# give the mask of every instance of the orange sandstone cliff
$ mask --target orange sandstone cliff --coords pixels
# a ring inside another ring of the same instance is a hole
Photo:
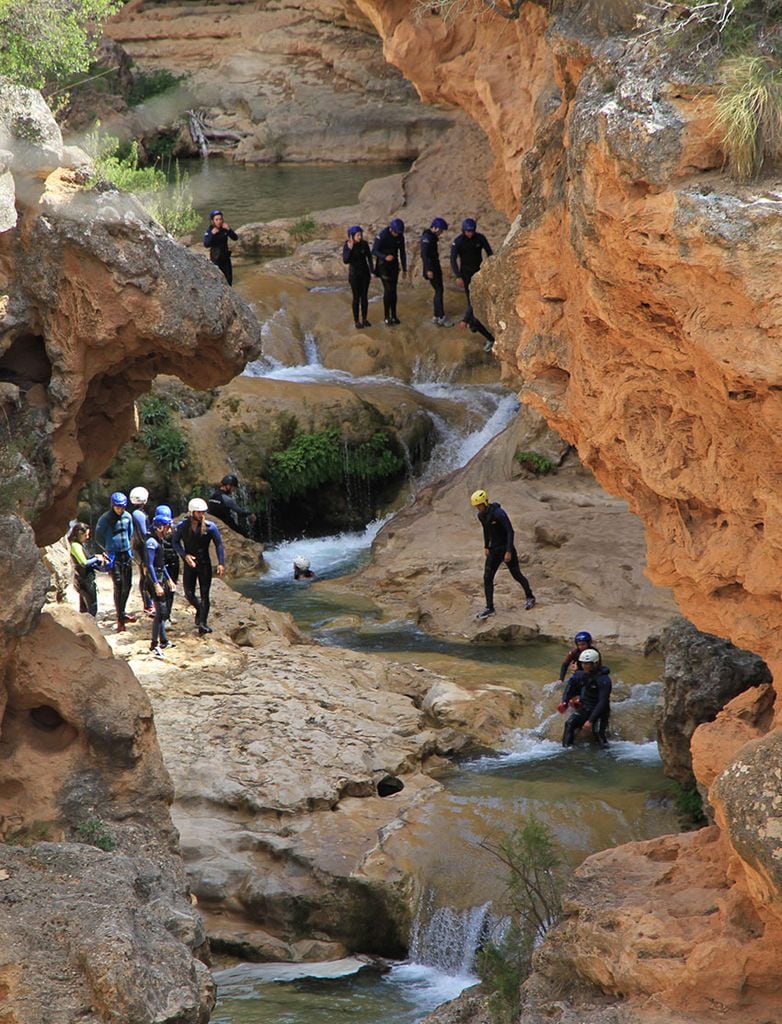
[[[655,582],[672,587],[682,610],[698,626],[761,654],[780,679],[782,527],[778,512],[782,370],[778,341],[782,325],[778,267],[782,245],[782,198],[776,178],[738,187],[722,173],[723,155],[712,125],[713,86],[693,66],[636,29],[637,4],[559,4],[551,17],[541,5],[523,4],[518,21],[499,18],[477,3],[449,21],[435,3],[417,18],[408,0],[357,0],[384,39],[386,57],[414,82],[424,100],[461,105],[487,133],[496,159],[490,182],[497,204],[514,220],[502,250],[474,284],[479,306],[498,334],[496,350],[506,380],[569,441],[606,489],[627,499],[646,529],[649,573]],[[730,703],[715,722],[697,729],[692,743],[694,770],[715,811],[716,826],[704,832],[633,845],[589,859],[579,873],[565,925],[544,944],[528,992],[524,1021],[683,1020],[780,1021],[782,878],[781,739],[766,699],[749,693]],[[577,1010],[557,998],[576,979],[584,1002]]]

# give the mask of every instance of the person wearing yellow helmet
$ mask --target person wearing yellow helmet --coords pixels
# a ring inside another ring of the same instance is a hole
[[[470,496],[471,505],[476,509],[479,521],[483,527],[485,559],[484,576],[484,587],[486,607],[475,617],[482,620],[495,613],[494,602],[494,579],[499,566],[505,563],[511,575],[523,588],[525,595],[525,610],[530,610],[535,607],[536,600],[527,579],[521,572],[514,542],[514,531],[508,515],[497,502],[490,502],[487,492],[479,488]]]

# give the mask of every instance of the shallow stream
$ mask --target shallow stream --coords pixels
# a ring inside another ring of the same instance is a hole
[[[488,682],[517,689],[525,697],[526,718],[503,750],[463,759],[438,773],[442,788],[401,832],[393,854],[396,863],[417,879],[420,896],[410,941],[410,959],[384,974],[334,972],[337,976],[270,979],[268,965],[239,964],[218,972],[219,1002],[212,1021],[224,1024],[417,1024],[430,1011],[474,982],[474,952],[501,917],[502,868],[480,844],[532,811],[551,827],[567,864],[573,868],[587,855],[610,846],[678,830],[650,726],[662,664],[632,652],[602,650],[626,701],[634,742],[614,734],[609,751],[597,751],[586,745],[566,752],[556,740],[562,724],[556,712],[559,686],[553,685],[564,653],[563,645],[544,641],[522,646],[458,643],[431,638],[406,621],[387,621],[372,601],[334,583],[369,559],[371,542],[383,525],[383,519],[359,533],[291,541],[265,553],[269,570],[262,578],[242,581],[238,589],[271,607],[290,612],[316,643],[382,653],[469,686]],[[460,405],[468,415],[439,424],[439,444],[427,469],[409,484],[411,491],[463,465],[511,420],[516,410],[515,398],[502,388],[420,381],[405,385]],[[304,383],[334,379],[351,386],[351,375],[322,366],[314,336],[288,361],[266,359],[247,368],[247,373]],[[238,174],[233,194],[215,175],[240,169],[215,165],[203,177],[221,204],[238,211],[246,185]],[[309,558],[320,579],[332,580],[328,588],[291,581],[292,560],[298,554]],[[269,214],[232,212],[233,223],[318,209],[318,198],[309,198],[295,209],[276,205]],[[354,201],[329,190],[329,204]],[[319,167],[312,171],[322,189],[330,190]]]

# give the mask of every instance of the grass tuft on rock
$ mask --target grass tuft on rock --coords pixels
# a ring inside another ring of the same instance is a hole
[[[777,160],[782,150],[782,67],[778,59],[768,55],[752,56],[742,55],[723,64],[724,82],[716,103],[715,125],[722,134],[726,165],[730,174],[738,181],[749,181],[759,174],[765,162]]]

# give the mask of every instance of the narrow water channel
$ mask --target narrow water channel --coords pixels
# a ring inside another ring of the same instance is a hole
[[[501,917],[502,871],[480,844],[531,812],[549,824],[570,867],[599,849],[678,830],[653,736],[651,710],[659,690],[661,662],[627,651],[602,649],[622,699],[609,751],[596,751],[587,745],[565,752],[558,741],[563,723],[556,712],[559,688],[553,684],[564,652],[562,644],[542,641],[528,646],[457,643],[432,638],[407,621],[387,621],[379,607],[337,582],[369,559],[371,542],[386,521],[381,519],[360,532],[288,541],[266,552],[268,571],[263,577],[239,582],[242,592],[273,608],[290,612],[315,643],[383,653],[470,686],[477,680],[512,687],[523,695],[526,712],[520,729],[508,737],[503,749],[462,759],[439,771],[442,789],[405,828],[392,856],[418,883],[419,899],[409,945],[409,959],[384,974],[337,965],[319,977],[270,972],[269,965],[233,965],[216,973],[220,1000],[212,1020],[218,1024],[418,1024],[427,1013],[474,982],[474,955],[480,941]],[[415,380],[410,383],[382,380],[458,404],[467,414],[438,423],[439,442],[428,468],[410,483],[410,492],[466,463],[513,418],[516,397],[501,388]],[[248,367],[247,374],[314,383],[335,379],[348,386],[360,380],[321,365],[317,337],[308,337],[303,348],[307,359],[263,360]],[[329,586],[293,584],[291,570],[295,555],[308,556],[320,580],[331,580]],[[263,218],[254,206],[252,215],[233,215],[234,222]],[[302,209],[317,209],[319,200],[312,196]],[[275,206],[273,216],[296,215],[289,211]],[[237,207],[244,186],[237,176]],[[345,200],[330,192],[329,205]],[[313,169],[323,189],[322,168]],[[220,195],[231,196],[227,184]]]

